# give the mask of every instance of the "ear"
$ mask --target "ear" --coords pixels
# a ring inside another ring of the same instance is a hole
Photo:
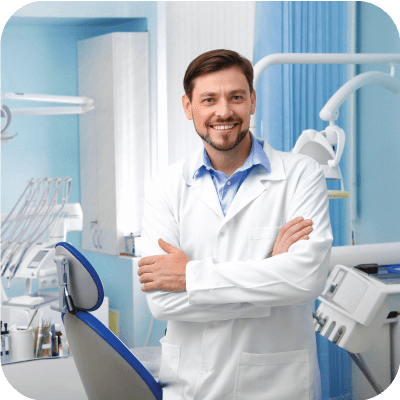
[[[192,120],[193,119],[191,103],[189,98],[185,93],[182,98],[182,103],[184,111],[188,120]]]
[[[253,88],[253,91],[251,95],[251,110],[250,112],[252,116],[255,112],[256,108],[256,92]]]

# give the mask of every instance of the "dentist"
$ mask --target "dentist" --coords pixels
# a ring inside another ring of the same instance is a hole
[[[155,179],[147,195],[143,222],[142,251],[145,257],[140,260],[138,273],[150,310],[156,319],[168,320],[167,334],[162,340],[162,358],[159,382],[163,384],[164,400],[196,399],[203,400],[315,400],[321,397],[319,371],[311,304],[323,290],[327,278],[332,239],[325,178],[319,165],[312,159],[301,155],[276,151],[265,141],[255,137],[249,132],[250,116],[255,112],[256,94],[252,86],[253,70],[250,62],[233,51],[217,50],[201,54],[188,67],[184,80],[183,108],[188,119],[192,121],[205,146],[169,168]]]

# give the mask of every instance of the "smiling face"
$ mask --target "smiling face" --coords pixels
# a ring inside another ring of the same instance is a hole
[[[251,94],[249,85],[243,72],[239,68],[234,67],[226,69],[200,76],[195,79],[191,103],[187,95],[184,95],[182,101],[185,113],[189,120],[193,119],[195,128],[198,134],[203,140],[207,149],[207,145],[218,151],[228,151],[239,145],[249,132],[250,121],[250,117],[255,111],[256,97],[255,90]]]

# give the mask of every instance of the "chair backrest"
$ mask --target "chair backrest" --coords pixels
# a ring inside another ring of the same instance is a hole
[[[97,273],[85,257],[73,247],[67,243],[62,242],[56,245],[56,256],[64,255],[68,258],[70,279],[70,293],[76,309],[76,314],[68,313],[63,314],[63,320],[67,336],[75,363],[89,400],[104,400],[117,399],[148,400],[162,400],[162,388],[153,377],[131,352],[121,340],[96,318],[86,311],[93,311],[101,306],[104,297],[104,293],[101,281]]]

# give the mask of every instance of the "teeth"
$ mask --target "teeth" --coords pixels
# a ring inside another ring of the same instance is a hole
[[[219,130],[223,130],[230,129],[234,127],[234,125],[227,125],[223,126],[213,126],[213,128]]]

